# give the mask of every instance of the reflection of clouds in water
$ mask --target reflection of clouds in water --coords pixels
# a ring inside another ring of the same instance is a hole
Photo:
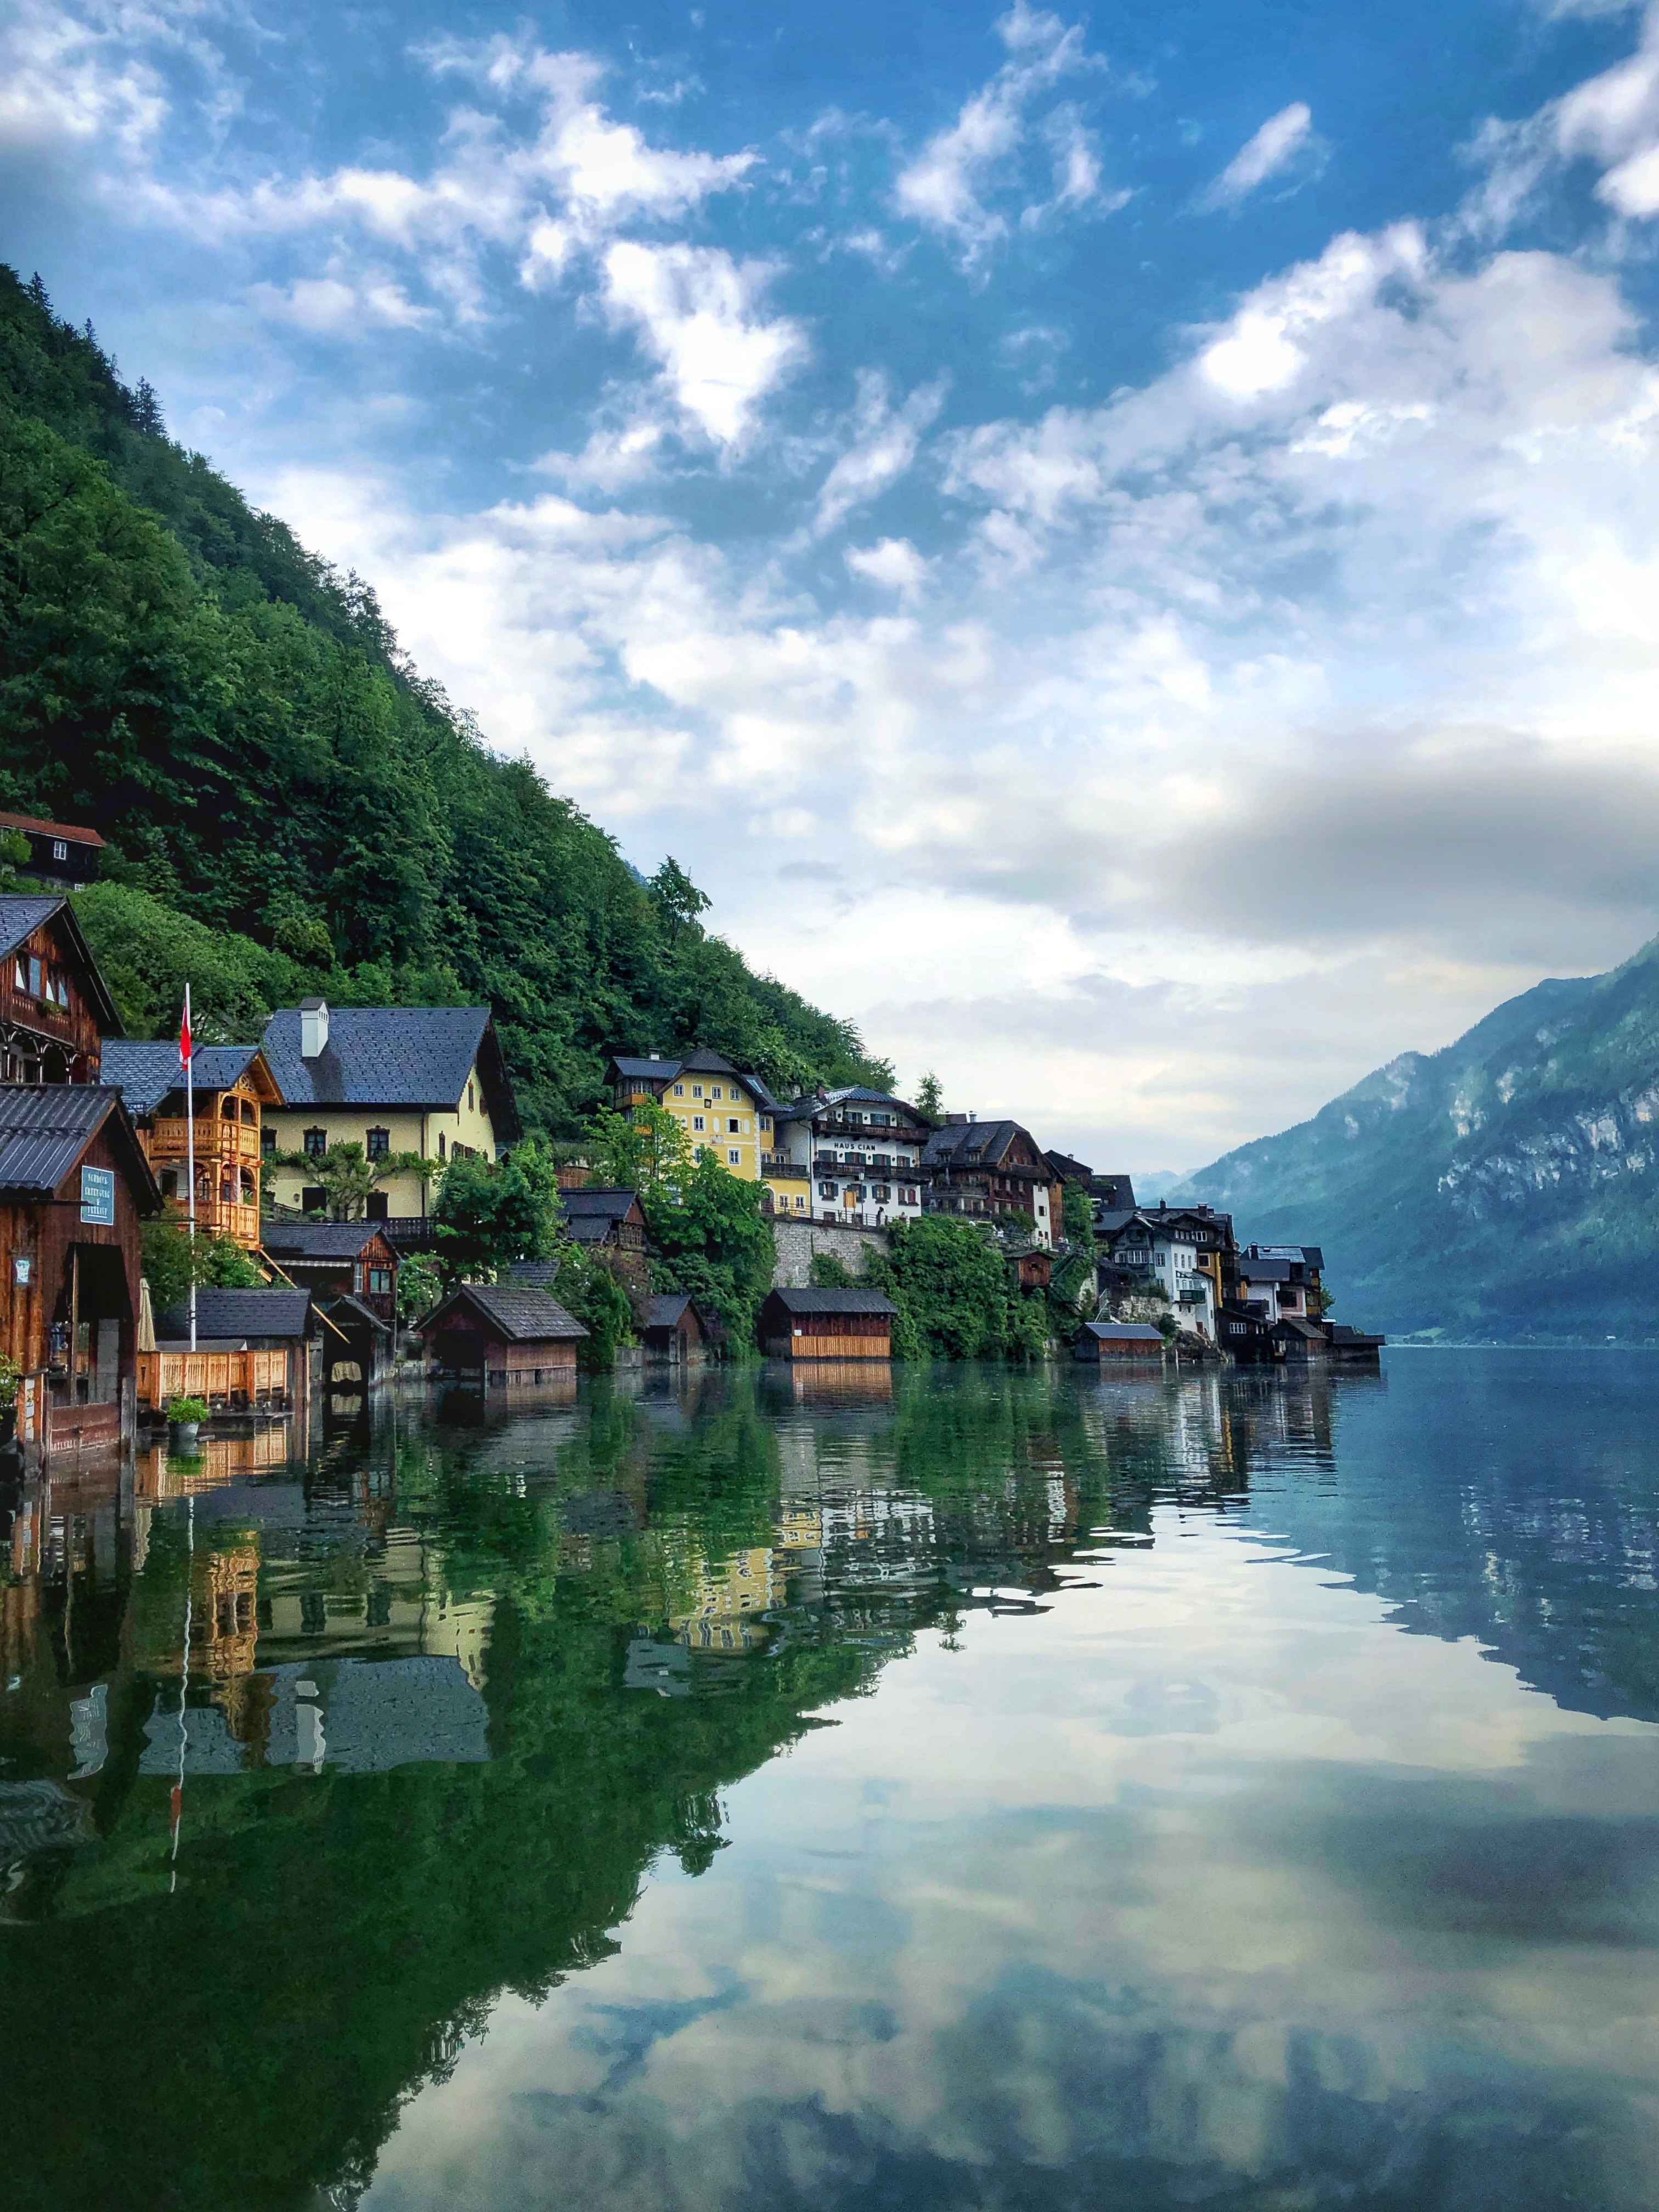
[[[1559,1711],[1480,1654],[1389,1628],[1381,1604],[1217,1528],[1170,1517],[1154,1552],[1119,1554],[1098,1590],[1067,1594],[1039,1620],[973,1621],[954,1656],[926,1638],[915,1660],[730,1794],[730,1849],[699,1881],[671,1875],[650,1885],[614,1959],[535,2009],[507,2003],[444,2084],[412,2101],[368,2197],[370,2209],[776,2206],[1158,2206],[1200,2201],[1261,2209],[1370,2202],[1411,2212],[1659,2203],[1650,2116],[1659,2106],[1659,2042],[1650,1992],[1659,1911],[1654,1732]],[[614,2022],[653,2022],[622,2052]]]

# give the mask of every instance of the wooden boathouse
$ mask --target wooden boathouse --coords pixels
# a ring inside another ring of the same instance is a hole
[[[420,1323],[417,1331],[428,1354],[429,1372],[434,1380],[495,1388],[574,1377],[578,1346],[589,1334],[547,1290],[533,1285],[509,1283],[492,1285],[463,1285],[453,1291]]]
[[[761,1310],[760,1334],[768,1356],[793,1361],[855,1360],[891,1361],[891,1325],[896,1308],[880,1291],[855,1288],[784,1288],[772,1290]]]

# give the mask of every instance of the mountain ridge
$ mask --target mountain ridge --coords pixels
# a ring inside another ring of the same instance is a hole
[[[1497,1007],[1438,1053],[1404,1052],[1372,1071],[1302,1124],[1237,1148],[1188,1178],[1181,1194],[1233,1212],[1243,1240],[1321,1242],[1331,1263],[1342,1319],[1427,1340],[1659,1340],[1659,938],[1601,975],[1547,979]]]

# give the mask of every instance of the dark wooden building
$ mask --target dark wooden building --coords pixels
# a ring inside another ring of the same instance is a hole
[[[77,888],[97,878],[105,841],[95,830],[9,811],[0,811],[0,833],[21,836],[29,846],[29,857],[23,865],[29,875]]]
[[[761,1310],[760,1335],[768,1356],[793,1360],[890,1360],[893,1304],[881,1292],[855,1288],[780,1288],[770,1292]]]
[[[382,1224],[374,1220],[339,1223],[268,1221],[263,1225],[262,1243],[266,1256],[297,1286],[315,1294],[331,1293],[352,1297],[388,1327],[395,1319],[398,1256]]]
[[[154,1317],[155,1349],[139,1352],[139,1403],[158,1417],[174,1395],[198,1396],[212,1412],[291,1412],[302,1406],[310,1389],[324,1379],[325,1327],[308,1291],[284,1287],[200,1288],[196,1300],[196,1349],[191,1351],[189,1304],[164,1310]]]
[[[955,1115],[929,1135],[922,1157],[923,1169],[929,1180],[922,1199],[927,1212],[989,1219],[1005,1212],[1028,1215],[1034,1240],[1050,1246],[1062,1232],[1063,1186],[1030,1132],[1012,1121],[980,1121],[965,1115]]]
[[[15,1428],[27,1465],[34,1466],[64,1453],[113,1449],[132,1435],[136,1419],[137,1334],[141,1304],[141,1219],[161,1211],[161,1195],[118,1091],[94,1085],[64,1085],[0,1087],[0,1345],[20,1369]]]
[[[666,1294],[652,1297],[641,1336],[645,1357],[650,1364],[688,1364],[704,1358],[708,1347],[705,1330],[690,1297],[683,1294]]]
[[[1161,1332],[1151,1324],[1107,1321],[1086,1322],[1073,1349],[1076,1358],[1089,1364],[1115,1364],[1121,1362],[1146,1361],[1161,1364],[1164,1354],[1164,1341]]]
[[[100,1080],[101,1039],[122,1036],[119,1017],[68,900],[59,896],[0,896],[0,1084],[96,1084]]]
[[[491,1388],[556,1380],[574,1375],[578,1346],[589,1334],[546,1290],[532,1284],[511,1283],[489,1285],[461,1285],[440,1303],[418,1328],[434,1379]]]
[[[559,1200],[565,1232],[585,1249],[605,1255],[620,1279],[643,1291],[648,1275],[647,1223],[637,1192],[623,1188],[585,1188],[562,1189]]]

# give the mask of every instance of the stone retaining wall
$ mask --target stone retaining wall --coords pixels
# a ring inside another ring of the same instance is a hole
[[[772,1281],[774,1288],[805,1288],[812,1285],[811,1261],[816,1253],[827,1253],[837,1258],[855,1279],[863,1273],[866,1252],[887,1252],[889,1239],[885,1229],[842,1226],[778,1218],[772,1223],[777,1258]]]

